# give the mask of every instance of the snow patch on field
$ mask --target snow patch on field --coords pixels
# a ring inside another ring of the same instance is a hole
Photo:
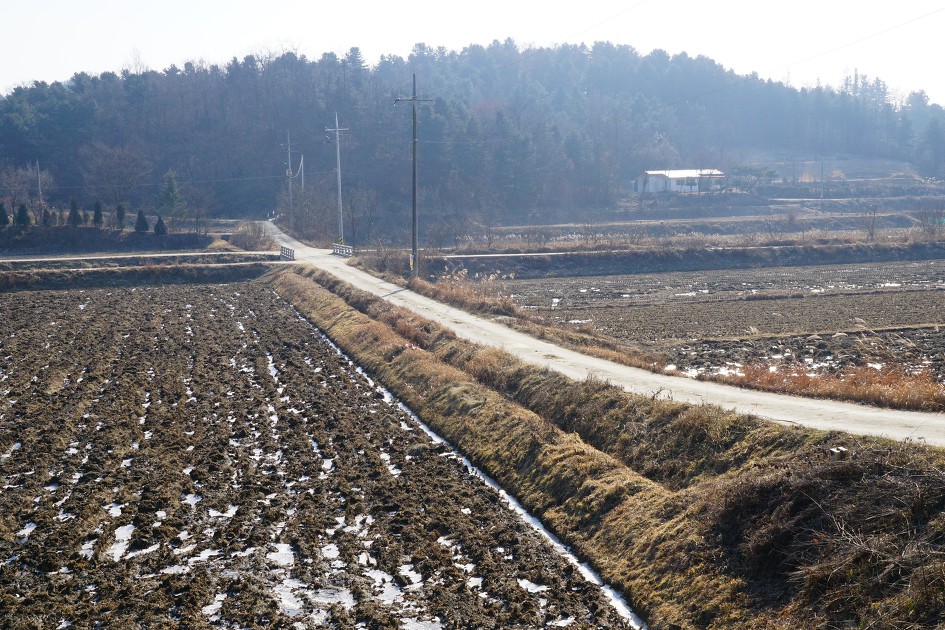
[[[135,529],[134,525],[129,524],[120,527],[115,530],[115,542],[108,548],[107,553],[116,562],[122,558],[130,543],[131,534]]]
[[[78,551],[79,555],[87,559],[91,559],[94,554],[94,546],[98,539],[92,539],[92,540],[85,542],[82,546],[79,552]]]
[[[532,582],[526,579],[519,578],[517,581],[520,587],[530,593],[539,593],[547,591],[551,588],[546,585],[540,585]]]
[[[223,603],[228,596],[224,593],[215,595],[214,602],[206,606],[202,607],[201,612],[205,615],[209,616],[211,621],[215,621],[220,618],[216,615],[222,607]]]
[[[34,522],[28,522],[24,527],[15,534],[18,538],[18,542],[22,544],[26,542],[33,531],[37,528],[37,524]]]
[[[277,549],[265,555],[267,558],[282,567],[293,566],[295,563],[295,555],[290,544],[280,543],[274,543],[273,546]]]
[[[0,461],[4,461],[10,458],[14,452],[22,448],[22,442],[17,442],[12,444],[6,453],[0,456]]]
[[[209,510],[209,516],[212,518],[232,518],[236,514],[238,510],[238,506],[233,505],[229,505],[226,512],[220,512],[216,510],[212,509]]]

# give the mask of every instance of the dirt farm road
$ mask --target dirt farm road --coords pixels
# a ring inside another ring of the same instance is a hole
[[[574,379],[599,378],[633,392],[697,404],[712,404],[788,424],[797,424],[823,430],[838,430],[857,434],[881,436],[899,440],[911,439],[945,447],[945,414],[891,410],[856,404],[761,392],[681,377],[654,373],[592,357],[514,331],[503,325],[435,301],[346,265],[346,259],[331,254],[331,250],[310,247],[286,235],[270,222],[267,228],[281,245],[294,249],[296,262],[309,263],[394,304],[407,308],[450,328],[459,336],[479,344],[500,348],[526,361],[553,369]]]

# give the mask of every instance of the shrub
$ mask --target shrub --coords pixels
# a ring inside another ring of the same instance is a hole
[[[27,208],[25,204],[21,204],[19,207],[14,221],[15,225],[23,227],[30,226],[32,222]]]
[[[143,210],[139,210],[137,216],[135,228],[135,232],[140,233],[146,233],[149,229],[149,225],[146,217]]]
[[[239,225],[237,229],[230,238],[230,243],[242,249],[250,251],[267,250],[273,248],[274,244],[272,239],[267,234],[262,223],[256,222],[244,222]]]
[[[77,200],[74,196],[70,201],[70,210],[68,216],[67,222],[70,227],[78,227],[81,222],[81,217],[79,212]]]

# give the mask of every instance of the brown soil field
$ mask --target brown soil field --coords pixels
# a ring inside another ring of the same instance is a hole
[[[625,621],[574,564],[562,556],[444,444],[431,438],[408,412],[365,377],[290,306],[260,282],[0,293],[0,573],[0,625],[7,627],[336,627],[340,628],[625,627]]]
[[[560,325],[592,328],[622,342],[645,347],[665,356],[664,363],[690,375],[723,374],[753,362],[777,366],[794,362],[813,372],[830,372],[852,366],[901,366],[907,369],[930,369],[940,381],[945,380],[945,260],[747,269],[501,281],[501,290],[522,306]]]

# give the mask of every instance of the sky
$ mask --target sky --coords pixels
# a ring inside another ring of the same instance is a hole
[[[224,64],[234,57],[289,51],[317,60],[325,52],[341,55],[356,46],[370,65],[386,54],[407,57],[416,43],[459,51],[468,46],[511,38],[521,46],[546,47],[602,41],[631,46],[644,55],[657,47],[671,54],[703,55],[740,74],[752,73],[800,88],[822,84],[837,87],[854,72],[884,81],[896,96],[903,98],[913,91],[924,90],[932,102],[945,105],[945,71],[938,67],[945,55],[945,0],[794,0],[778,3],[749,0],[586,0],[563,2],[523,0],[476,0],[467,4],[445,0],[361,0],[330,3],[323,0],[163,0],[159,2],[136,0],[0,0],[3,31],[0,42],[0,95],[35,81],[65,81],[78,71],[92,74],[144,67],[158,71],[190,61]]]

